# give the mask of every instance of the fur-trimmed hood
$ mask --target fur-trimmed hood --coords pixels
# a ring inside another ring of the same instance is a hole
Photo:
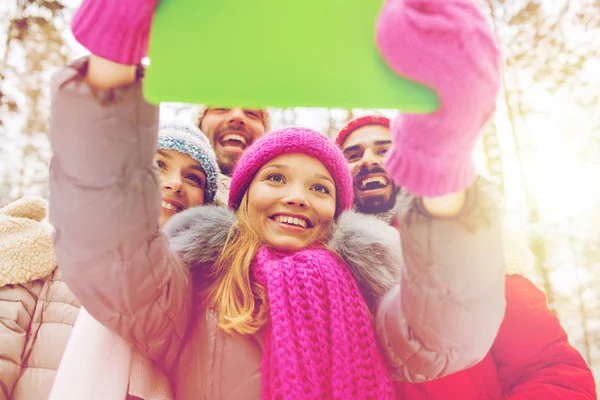
[[[48,224],[42,222],[47,213],[47,204],[44,199],[36,197],[24,197],[0,209],[0,287],[11,284],[23,284],[49,276],[56,267],[57,263],[52,243],[51,228]]]
[[[396,229],[374,217],[350,211],[344,213],[339,217],[327,245],[344,260],[355,277],[366,301],[371,306],[390,288],[399,281],[400,272],[403,265],[399,233]],[[213,206],[200,206],[185,211],[173,217],[164,228],[164,232],[169,239],[171,247],[192,268],[210,268],[214,263],[223,249],[231,228],[237,221],[237,217],[231,210]]]

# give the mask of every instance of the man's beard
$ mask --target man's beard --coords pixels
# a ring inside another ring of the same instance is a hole
[[[385,175],[392,187],[390,196],[386,199],[386,195],[377,196],[373,196],[361,199],[359,196],[355,196],[355,206],[360,213],[369,214],[377,214],[384,213],[394,208],[396,196],[398,192],[398,189],[393,180],[389,177],[384,169],[378,166],[375,166],[368,170],[365,168],[360,169],[353,177],[353,181],[356,182],[362,178],[371,174],[380,174]]]
[[[225,132],[233,132],[237,131],[243,133],[243,136],[247,138],[248,141],[242,151],[242,154],[252,143],[254,141],[252,135],[246,128],[227,125],[216,130],[213,136],[219,143],[222,147],[220,141]],[[227,176],[231,177],[240,158],[241,154],[236,157],[226,156],[221,156],[218,154],[216,154],[217,158],[217,162],[221,173]],[[212,144],[216,152],[216,146],[214,142]]]
[[[394,183],[392,181],[391,185],[393,185],[392,192],[391,196],[387,200],[382,196],[370,198],[362,199],[365,201],[363,202],[357,200],[355,203],[357,209],[360,213],[369,214],[378,214],[387,212],[391,210],[395,207],[396,197],[398,190]]]
[[[228,161],[221,162],[223,161],[217,159],[219,168],[222,174],[231,177],[233,174],[234,169],[237,164],[237,160],[235,163]]]

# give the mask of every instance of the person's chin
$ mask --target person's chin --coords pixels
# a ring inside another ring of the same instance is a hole
[[[218,163],[220,171],[225,175],[231,176],[239,159],[239,156],[232,160],[229,156],[227,157],[219,157],[218,159]]]
[[[388,211],[394,207],[394,203],[389,196],[377,196],[379,197],[367,198],[357,198],[356,206],[359,212],[367,214],[376,214]]]
[[[268,244],[275,249],[279,251],[288,252],[293,252],[301,250],[307,247],[305,241],[290,237],[281,237],[274,240],[268,241]]]
[[[160,216],[159,217],[159,227],[162,229],[166,223],[167,223],[170,218],[170,215],[165,215],[165,213],[166,212],[162,211]]]

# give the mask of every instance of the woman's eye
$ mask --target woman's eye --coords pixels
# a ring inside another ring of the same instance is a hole
[[[282,175],[278,174],[272,174],[267,177],[267,180],[277,183],[283,183],[284,181],[284,179]]]
[[[313,187],[315,191],[326,194],[329,194],[330,192],[328,188],[323,185],[316,185]]]
[[[383,148],[379,150],[378,153],[380,155],[384,155],[388,152],[388,148]]]
[[[248,111],[247,109],[246,114],[247,115],[250,117],[254,118],[258,118],[259,116],[257,112],[253,111]]]
[[[157,164],[158,168],[166,170],[166,165],[163,161],[159,160],[157,160]]]
[[[203,183],[202,179],[199,177],[193,174],[188,174],[190,175],[186,175],[185,178],[190,180],[198,184],[198,185],[202,185]]]

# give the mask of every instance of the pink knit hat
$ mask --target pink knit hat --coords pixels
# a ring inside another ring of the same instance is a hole
[[[261,167],[273,159],[284,154],[299,153],[307,155],[320,161],[332,176],[336,187],[337,201],[336,215],[351,208],[353,203],[353,195],[352,178],[345,159],[340,149],[326,136],[308,128],[290,127],[271,132],[260,138],[244,151],[236,166],[232,178],[229,196],[229,207],[236,211],[252,180]]]
[[[384,127],[389,128],[391,123],[390,119],[384,116],[376,115],[368,115],[356,118],[348,122],[339,132],[334,142],[340,147],[342,147],[344,142],[351,133],[360,128],[369,125],[379,125]]]

